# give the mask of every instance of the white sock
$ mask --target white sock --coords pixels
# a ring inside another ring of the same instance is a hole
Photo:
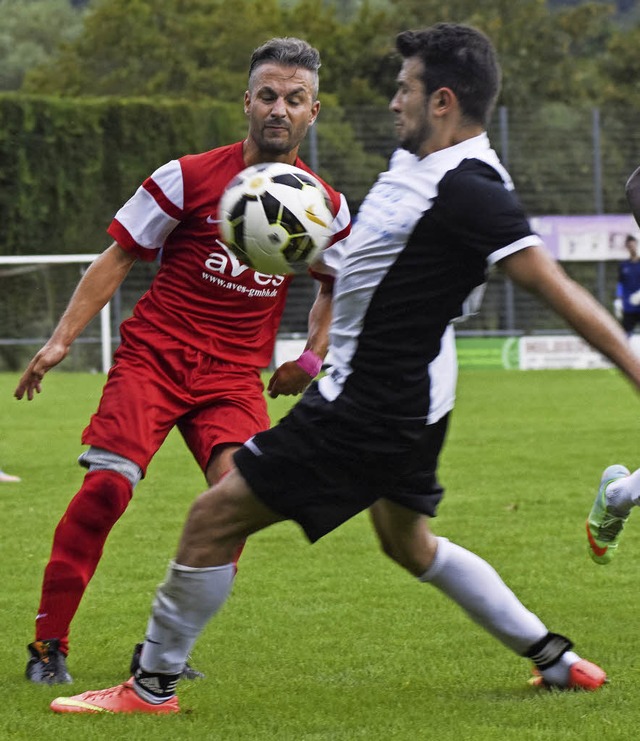
[[[476,622],[513,651],[521,655],[547,635],[548,630],[536,615],[526,609],[491,566],[477,555],[439,536],[438,546],[435,558],[428,570],[420,577],[420,581],[431,583],[454,601]]]
[[[560,657],[556,663],[549,667],[541,671],[541,673],[548,684],[554,686],[563,687],[568,684],[570,667],[575,663],[580,660],[580,656],[572,651],[565,651]]]
[[[192,568],[171,562],[165,581],[158,587],[146,633],[146,638],[140,659],[140,665],[144,672],[163,674],[177,674],[181,673],[193,645],[207,623],[220,609],[230,593],[235,574],[235,565],[231,563],[218,567]]]
[[[607,507],[613,510],[616,514],[623,515],[627,515],[633,506],[640,506],[640,468],[629,475],[625,477],[612,482],[607,487],[605,497],[607,503]]]

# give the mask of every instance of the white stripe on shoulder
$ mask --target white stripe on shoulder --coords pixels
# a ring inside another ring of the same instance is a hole
[[[166,198],[172,202],[176,207],[182,210],[184,207],[184,186],[183,182],[182,169],[178,160],[172,160],[154,171],[151,177],[162,191]]]
[[[531,246],[544,246],[544,242],[538,235],[532,234],[500,249],[495,251],[488,256],[487,261],[490,266],[495,265],[496,263],[514,253]]]
[[[144,188],[140,187],[133,196],[117,213],[115,217],[126,229],[138,245],[146,249],[158,249],[162,247],[167,237],[173,230],[179,222],[170,216],[161,208],[153,197]]]

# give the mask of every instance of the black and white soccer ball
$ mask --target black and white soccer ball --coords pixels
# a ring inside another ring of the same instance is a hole
[[[332,235],[331,224],[333,218],[329,196],[320,181],[304,170],[285,163],[264,163],[249,167],[239,173],[226,187],[219,204],[220,231],[224,243],[243,262],[258,272],[270,274],[288,274],[305,270],[328,244]]]

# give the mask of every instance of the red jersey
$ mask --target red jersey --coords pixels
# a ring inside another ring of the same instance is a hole
[[[153,173],[115,215],[107,231],[124,249],[147,261],[153,261],[161,252],[161,266],[149,289],[136,304],[133,314],[183,342],[219,359],[264,368],[270,362],[291,276],[261,274],[243,264],[221,243],[217,221],[218,202],[227,183],[245,167],[242,141],[200,154],[188,155],[163,165]],[[335,216],[333,226],[335,244],[349,234],[350,217],[345,197],[323,182],[331,199]],[[331,276],[335,270],[329,249],[312,272],[316,277]],[[298,158],[294,165],[312,171]]]

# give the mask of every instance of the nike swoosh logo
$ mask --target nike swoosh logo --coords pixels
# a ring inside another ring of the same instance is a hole
[[[210,215],[206,217],[206,223],[211,224],[221,223],[219,221],[219,220],[214,218]]]
[[[315,206],[310,206],[305,209],[305,213],[309,219],[311,221],[323,227],[328,227],[327,223],[315,214]]]
[[[594,539],[589,527],[588,520],[586,525],[588,540],[591,548],[596,556],[601,557],[605,555],[608,549],[608,546],[602,547],[598,546]]]
[[[80,700],[73,697],[61,697],[56,699],[56,705],[60,707],[75,708],[86,711],[96,713],[108,713],[112,712],[107,708]]]

